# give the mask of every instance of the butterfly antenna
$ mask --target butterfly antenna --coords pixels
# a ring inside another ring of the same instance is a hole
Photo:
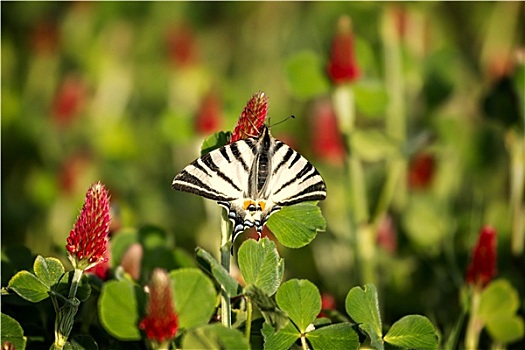
[[[280,121],[276,123],[271,125],[272,129],[275,126],[285,122],[289,120],[290,119],[295,119],[295,116],[293,115],[291,115],[287,117]]]

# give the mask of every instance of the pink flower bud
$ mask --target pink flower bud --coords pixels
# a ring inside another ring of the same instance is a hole
[[[99,181],[88,189],[83,207],[67,240],[66,248],[69,253],[69,258],[75,268],[84,270],[94,266],[99,263],[107,261],[105,255],[107,248],[110,219],[110,205],[108,192],[104,186]]]

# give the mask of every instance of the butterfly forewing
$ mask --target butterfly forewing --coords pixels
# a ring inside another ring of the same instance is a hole
[[[326,188],[323,179],[313,165],[297,152],[282,142],[275,139],[274,153],[269,186],[269,199],[276,204],[282,206],[290,205],[305,201],[314,200],[323,200],[326,196]]]
[[[250,146],[242,140],[230,145],[224,146],[205,155],[197,159],[183,169],[174,179],[172,183],[172,187],[177,190],[193,193],[212,200],[229,202],[242,197],[244,194],[243,188],[248,180],[249,170],[247,164],[251,164],[253,157],[253,152],[250,151]]]

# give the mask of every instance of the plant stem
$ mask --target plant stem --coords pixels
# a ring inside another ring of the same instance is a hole
[[[483,326],[477,315],[480,301],[481,297],[481,293],[480,288],[474,287],[471,296],[469,321],[467,327],[465,338],[465,349],[478,349],[479,336]]]
[[[302,349],[305,350],[309,350],[308,344],[307,344],[305,335],[303,333],[301,336],[301,341]]]
[[[250,340],[251,329],[252,311],[253,311],[251,299],[252,298],[246,297],[246,301],[247,305],[246,306],[247,310],[246,323],[245,321],[246,326],[245,335],[248,342],[249,344]]]
[[[84,271],[80,269],[75,269],[66,303],[58,310],[55,322],[55,341],[52,347],[54,349],[63,349],[66,343],[74,323],[74,318],[77,312],[80,301],[76,297],[76,293]]]
[[[220,259],[221,264],[226,270],[226,271],[230,272],[230,258],[232,245],[231,238],[232,233],[230,221],[227,216],[227,210],[223,209],[222,213],[221,224],[221,236]],[[231,328],[231,304],[230,297],[223,286],[221,286],[221,321],[224,326]]]
[[[512,130],[506,136],[506,142],[508,150],[510,154],[510,207],[512,215],[512,227],[511,246],[512,254],[517,257],[523,254],[525,238],[525,209],[523,205],[523,199],[525,183],[525,137],[521,137],[516,131]]]

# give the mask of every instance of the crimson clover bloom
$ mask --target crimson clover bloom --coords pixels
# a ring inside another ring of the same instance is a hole
[[[408,175],[408,182],[409,188],[414,189],[427,189],[431,185],[434,175],[436,171],[436,162],[435,158],[432,154],[426,153],[422,153],[417,155],[410,160]]]
[[[196,130],[202,134],[207,135],[216,131],[220,129],[220,125],[222,121],[221,107],[221,103],[219,97],[213,92],[211,92],[206,95],[202,101],[199,109],[196,116]]]
[[[107,260],[105,256],[107,248],[110,219],[110,205],[108,192],[102,183],[97,182],[88,189],[83,207],[67,240],[66,248],[69,253],[69,258],[75,269],[79,269],[84,270],[92,267]]]
[[[468,284],[477,286],[483,289],[492,279],[496,273],[496,251],[497,235],[496,230],[492,227],[487,225],[482,228],[476,245],[474,248],[472,258],[469,266],[468,266],[466,279]]]
[[[262,127],[267,116],[268,106],[268,98],[264,92],[259,92],[254,94],[245,107],[239,119],[230,139],[230,143],[232,143],[242,139],[255,136],[259,134]]]
[[[351,27],[351,19],[347,16],[343,16],[338,20],[337,29],[337,33],[332,43],[330,59],[327,68],[329,77],[330,77],[334,84],[341,84],[347,82],[351,82],[357,79],[360,75],[360,71],[355,57],[354,46],[354,39]]]
[[[346,154],[346,150],[339,129],[336,115],[333,107],[331,101],[327,100],[320,100],[314,105],[311,122],[310,135],[312,142],[312,149],[317,157],[335,165],[343,164]]]
[[[152,276],[148,285],[149,289],[149,298],[146,317],[139,323],[139,328],[145,331],[147,338],[151,341],[160,344],[167,342],[174,338],[178,329],[178,318],[174,308],[171,281],[166,271],[158,268],[153,271]]]

